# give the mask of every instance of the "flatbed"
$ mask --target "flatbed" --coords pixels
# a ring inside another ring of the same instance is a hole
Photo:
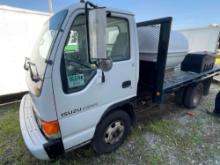
[[[165,74],[165,78],[163,86],[163,89],[165,93],[169,93],[177,90],[182,87],[187,86],[193,83],[197,83],[198,82],[203,81],[212,77],[216,76],[220,74],[220,68],[219,66],[215,66],[213,69],[205,72],[200,73],[190,72],[180,71],[182,70],[178,67],[179,68],[175,68],[175,70],[170,72],[167,72],[167,74]]]

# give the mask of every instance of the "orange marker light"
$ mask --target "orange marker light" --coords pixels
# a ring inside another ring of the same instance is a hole
[[[156,96],[160,96],[160,92],[156,92]]]
[[[46,136],[50,137],[55,136],[60,133],[60,130],[58,121],[54,121],[48,122],[42,121],[41,125],[42,129]]]

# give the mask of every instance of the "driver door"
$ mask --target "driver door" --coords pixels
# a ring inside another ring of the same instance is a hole
[[[134,32],[132,24],[133,22],[133,17],[129,15],[120,14],[112,12],[111,17],[107,17],[108,25],[106,30],[107,34],[107,52],[113,61],[112,69],[102,74],[102,71],[93,64],[89,64],[89,60],[86,30],[86,22],[85,15],[80,12],[73,14],[73,20],[69,22],[65,29],[69,29],[63,34],[61,44],[65,45],[57,51],[59,57],[55,61],[53,72],[53,85],[58,118],[61,130],[65,150],[93,138],[96,126],[104,112],[111,106],[117,103],[128,99],[132,97],[136,96],[137,83],[135,73],[136,66],[134,57],[136,52],[131,50],[135,47],[131,43],[132,39],[136,40],[136,38],[132,38]],[[105,80],[104,82],[101,81],[104,74]]]

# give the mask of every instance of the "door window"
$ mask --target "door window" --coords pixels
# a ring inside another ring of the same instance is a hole
[[[64,66],[62,76],[64,88],[64,91],[67,93],[79,91],[85,87],[96,73],[96,67],[93,65],[89,63],[87,41],[86,22],[85,15],[80,15],[78,16],[77,16],[71,28],[64,47],[63,54],[63,60],[61,68]]]
[[[111,57],[113,61],[121,61],[130,59],[130,44],[129,29],[129,25],[127,20],[123,18],[113,17],[108,17],[107,20],[107,31],[106,29],[107,35],[107,55]]]

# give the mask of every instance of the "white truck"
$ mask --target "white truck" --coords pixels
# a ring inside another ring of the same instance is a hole
[[[20,106],[20,124],[21,130],[26,146],[34,156],[40,159],[52,159],[66,152],[84,145],[90,143],[96,152],[100,154],[110,152],[118,148],[123,142],[129,133],[136,120],[136,110],[139,105],[143,106],[143,100],[147,103],[161,103],[166,94],[171,93],[176,93],[177,102],[184,105],[189,108],[193,108],[198,105],[203,95],[207,93],[213,76],[219,74],[220,68],[214,67],[210,70],[202,73],[187,72],[181,71],[178,66],[168,75],[165,74],[170,36],[172,18],[170,17],[138,23],[136,24],[133,14],[127,11],[103,7],[99,7],[89,2],[74,5],[57,13],[48,20],[43,29],[30,58],[26,58],[24,66],[26,73],[26,80],[30,92],[23,97]],[[145,61],[140,58],[138,31],[142,27],[156,27],[157,31],[152,35],[157,38],[158,43],[156,57],[156,61]]]

